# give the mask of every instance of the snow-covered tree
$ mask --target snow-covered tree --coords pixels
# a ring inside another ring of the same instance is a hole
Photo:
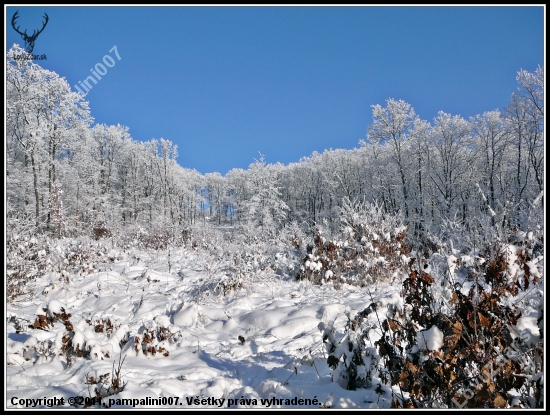
[[[278,230],[285,220],[288,207],[282,199],[277,183],[277,177],[272,173],[273,169],[267,168],[263,155],[258,162],[258,160],[249,166],[248,175],[248,182],[250,198],[245,204],[245,207],[249,229],[253,233],[259,230],[261,236],[271,236]]]
[[[42,219],[40,212],[41,199],[45,190],[41,185],[46,179],[48,196],[53,190],[53,185],[56,181],[56,168],[60,160],[64,157],[68,139],[74,129],[89,125],[92,120],[87,103],[80,94],[72,92],[67,81],[54,72],[46,70],[29,60],[14,59],[16,55],[25,54],[19,46],[15,45],[7,52],[7,126],[8,146],[15,156],[18,152],[22,153],[23,162],[26,169],[32,171],[35,206],[35,223],[38,228]],[[47,171],[47,179],[40,176],[42,171]],[[47,222],[51,220],[51,213],[47,211]]]
[[[378,104],[372,106],[373,122],[369,127],[367,138],[372,143],[379,143],[389,145],[393,151],[392,157],[396,168],[401,181],[401,187],[403,199],[405,216],[409,217],[409,197],[407,171],[406,147],[407,143],[413,135],[415,123],[418,118],[414,110],[411,105],[402,100],[389,99],[385,108]]]
[[[469,151],[465,148],[468,144],[470,129],[468,122],[459,116],[454,116],[440,111],[438,115],[434,120],[434,125],[432,131],[432,138],[431,176],[434,186],[442,203],[442,208],[446,214],[450,214],[452,209],[460,200],[464,185],[463,180],[470,161]]]

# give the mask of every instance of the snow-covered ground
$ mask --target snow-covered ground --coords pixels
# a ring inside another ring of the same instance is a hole
[[[346,320],[345,310],[360,311],[377,302],[379,316],[384,316],[388,305],[399,302],[398,289],[384,284],[362,288],[345,285],[337,291],[331,285],[315,286],[308,282],[276,277],[258,277],[256,283],[223,296],[210,294],[203,289],[214,275],[202,266],[200,250],[171,250],[170,263],[165,252],[154,253],[134,252],[121,255],[116,262],[101,264],[101,272],[63,277],[52,273],[31,283],[32,292],[39,293],[8,304],[6,408],[46,408],[63,403],[63,407],[91,402],[97,391],[104,396],[101,403],[112,408],[321,408],[366,408],[390,406],[392,392],[375,377],[371,388],[348,391],[339,385],[328,365],[319,322],[342,328]],[[377,325],[377,316],[373,313],[368,316]]]

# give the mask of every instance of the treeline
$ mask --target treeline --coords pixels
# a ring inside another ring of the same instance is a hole
[[[17,45],[7,53],[6,158],[6,210],[9,223],[31,227],[35,231],[66,235],[92,234],[105,235],[122,230],[126,227],[152,229],[168,224],[184,228],[202,221],[240,229],[258,238],[268,239],[290,223],[338,229],[340,214],[345,200],[363,200],[378,205],[385,213],[402,215],[406,224],[417,235],[436,230],[441,234],[455,226],[527,229],[529,220],[537,219],[532,212],[542,212],[544,179],[543,132],[544,109],[543,94],[543,69],[539,67],[532,73],[522,70],[517,74],[518,88],[503,111],[489,111],[469,119],[441,112],[430,122],[420,119],[407,102],[389,99],[384,106],[372,105],[373,120],[359,148],[348,150],[329,150],[306,157],[296,163],[267,165],[261,157],[246,169],[233,169],[225,176],[215,173],[202,174],[177,165],[177,148],[171,141],[163,139],[140,142],[133,140],[125,126],[94,125],[87,102],[71,89],[66,80],[30,61],[14,60],[14,56],[24,52]]]

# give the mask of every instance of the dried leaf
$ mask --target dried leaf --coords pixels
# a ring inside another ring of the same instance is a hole
[[[389,325],[392,331],[396,332],[397,331],[399,327],[399,323],[396,321],[392,319],[388,319]]]
[[[459,299],[457,293],[455,292],[454,291],[452,297],[450,301],[451,304],[455,304],[458,303]]]
[[[453,333],[457,335],[458,335],[459,339],[461,337],[463,330],[463,325],[458,321],[456,321],[453,326],[452,329]]]
[[[507,401],[500,395],[499,395],[495,398],[494,403],[495,407],[500,408],[505,408],[507,405]]]
[[[434,283],[435,280],[434,279],[430,274],[424,273],[423,272],[422,278],[424,282],[430,283]]]
[[[413,375],[417,374],[419,372],[419,368],[412,363],[413,362],[407,361],[406,364],[407,368],[411,371]]]
[[[448,377],[451,382],[455,381],[457,379],[456,374],[452,371],[448,371],[449,375]]]
[[[489,328],[491,323],[489,318],[484,317],[479,311],[478,314],[480,321],[481,325],[486,328]]]

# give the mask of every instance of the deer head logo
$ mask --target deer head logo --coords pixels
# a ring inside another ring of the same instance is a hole
[[[45,20],[41,29],[39,30],[34,30],[32,35],[30,37],[27,33],[27,29],[25,32],[21,32],[18,27],[15,26],[18,15],[18,11],[16,11],[12,18],[11,22],[13,27],[16,32],[20,34],[25,43],[25,49],[29,54],[33,52],[35,42],[39,34],[43,31],[46,26],[48,22],[49,18],[47,14],[44,15]]]

